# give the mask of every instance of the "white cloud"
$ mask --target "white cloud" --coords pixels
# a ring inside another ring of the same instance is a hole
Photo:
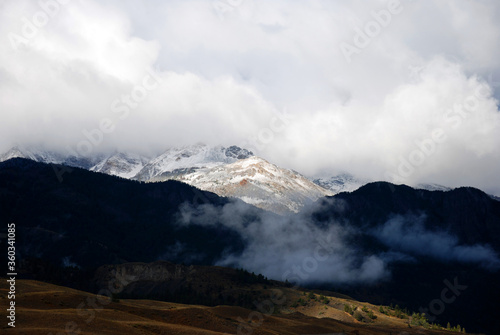
[[[340,42],[352,43],[357,29],[374,20],[372,12],[388,9],[389,1],[371,2],[370,7],[363,1],[336,2],[262,1],[245,0],[239,5],[222,13],[213,5],[225,1],[71,1],[54,9],[46,24],[40,25],[33,37],[26,38],[25,18],[31,22],[42,10],[37,1],[4,1],[0,6],[0,75],[0,150],[6,150],[14,143],[42,142],[50,146],[76,146],[84,137],[81,131],[97,128],[101,119],[110,117],[115,123],[114,131],[104,136],[104,142],[96,150],[118,147],[123,150],[160,150],[168,146],[198,142],[239,144],[258,136],[276,114],[285,110],[295,116],[293,122],[260,145],[257,153],[276,163],[309,174],[349,171],[364,177],[383,179],[400,166],[400,157],[407,159],[418,146],[414,143],[429,138],[435,129],[442,129],[447,138],[402,182],[435,182],[451,186],[472,185],[500,195],[500,138],[496,80],[500,81],[498,3],[494,1],[401,1],[401,10],[348,63],[340,49]],[[151,69],[163,81],[157,89],[147,91],[147,97],[122,121],[112,111],[111,104],[140,85]],[[479,99],[477,108],[462,119],[460,126],[454,128],[448,111],[467,100],[479,86],[490,92]],[[28,41],[12,48],[12,33]],[[54,4],[56,0],[45,0],[45,4]]]
[[[372,234],[389,247],[394,249],[397,252],[406,252],[412,255],[418,255],[427,256],[446,261],[454,261],[466,263],[476,263],[489,270],[497,270],[500,266],[500,261],[497,254],[490,246],[478,244],[472,245],[461,245],[458,238],[443,231],[430,231],[424,227],[425,217],[414,217],[407,215],[406,217],[396,216],[389,220],[382,226],[373,231]]]

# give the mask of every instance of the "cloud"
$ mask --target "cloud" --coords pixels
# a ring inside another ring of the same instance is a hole
[[[458,238],[443,231],[431,231],[425,228],[424,223],[426,217],[401,216],[397,216],[386,222],[382,227],[374,229],[373,233],[378,239],[395,251],[416,255],[432,257],[444,261],[455,261],[465,263],[474,263],[479,264],[483,267],[492,270],[500,269],[500,260],[494,250],[489,246],[477,244],[473,245],[464,245],[460,244]]]
[[[15,144],[42,144],[51,148],[74,148],[86,138],[83,132],[98,129],[102,119],[110,119],[114,126],[92,150],[99,151],[112,149],[157,152],[167,147],[201,142],[227,145],[257,142],[252,149],[272,162],[310,175],[333,174],[345,171],[374,180],[391,180],[405,162],[415,161],[412,172],[397,180],[404,183],[434,182],[450,186],[474,186],[500,195],[500,185],[496,176],[500,168],[500,116],[497,99],[500,76],[498,2],[492,0],[479,2],[450,0],[437,2],[401,1],[398,13],[348,62],[340,48],[341,43],[354,43],[357,32],[375,21],[374,14],[388,10],[388,1],[373,1],[368,7],[364,1],[335,2],[263,1],[247,0],[229,5],[223,0],[191,1],[68,1],[63,5],[53,0],[35,1],[2,1],[0,13],[0,74],[0,152]],[[138,98],[152,72],[160,84],[148,90],[125,119],[113,109],[114,103],[134,94]],[[436,144],[431,154],[419,154],[420,145],[440,129],[446,140]],[[272,118],[286,110],[294,120],[278,131],[269,126]],[[461,115],[455,106],[464,105],[479,92],[477,107]]]
[[[219,222],[235,230],[245,239],[246,247],[242,254],[236,255],[232,254],[226,255],[216,263],[221,266],[242,267],[250,271],[263,274],[274,279],[292,282],[301,285],[314,282],[325,282],[345,284],[374,282],[386,278],[388,274],[385,262],[376,255],[363,255],[354,247],[348,244],[345,239],[353,233],[348,227],[332,222],[320,229],[308,216],[300,216],[284,217],[258,210],[244,203],[238,201],[227,204],[221,208],[217,208],[210,205],[204,205],[194,208],[187,204],[181,207],[179,214],[179,224],[187,224],[210,225]]]
[[[313,215],[318,209],[313,206],[301,214],[285,217],[262,211],[240,201],[233,201],[221,207],[215,207],[207,204],[195,207],[188,204],[181,206],[178,216],[178,225],[212,225],[221,223],[239,233],[245,241],[245,248],[241,254],[225,254],[215,265],[243,268],[256,273],[261,273],[270,278],[294,283],[300,285],[315,283],[334,283],[340,285],[350,285],[362,283],[375,283],[391,278],[390,265],[394,263],[412,263],[419,262],[423,256],[441,262],[452,262],[474,264],[494,272],[500,268],[500,260],[492,248],[482,244],[468,245],[460,244],[458,238],[445,232],[427,230],[423,223],[426,217],[396,216],[382,225],[372,230],[357,229],[345,222],[316,222]],[[382,242],[381,246],[370,249],[360,241],[370,240],[373,245],[373,237]],[[335,199],[328,206],[337,206],[341,211],[344,206]]]

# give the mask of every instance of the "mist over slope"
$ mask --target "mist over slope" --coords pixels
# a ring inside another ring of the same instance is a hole
[[[201,224],[209,225],[213,222],[220,222],[244,236],[248,244],[242,255],[230,255],[217,264],[239,266],[282,280],[298,277],[302,283],[321,282],[332,282],[340,284],[375,282],[390,277],[390,265],[395,262],[417,263],[419,257],[426,257],[439,262],[454,262],[458,264],[471,264],[494,272],[500,268],[498,253],[500,249],[500,203],[477,189],[463,188],[448,192],[417,190],[404,186],[398,186],[387,183],[371,183],[356,191],[322,199],[295,216],[279,217],[264,212],[250,223],[239,219],[245,217],[247,207],[232,203],[216,208],[205,204],[195,209],[186,204],[181,207],[181,225]]]

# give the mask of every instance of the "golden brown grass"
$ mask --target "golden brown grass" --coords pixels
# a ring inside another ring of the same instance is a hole
[[[0,333],[37,335],[60,334],[102,334],[124,335],[131,334],[143,335],[150,334],[237,334],[239,325],[242,334],[329,334],[333,333],[379,335],[426,334],[454,334],[446,331],[432,331],[421,328],[409,328],[405,321],[380,314],[377,306],[339,298],[330,297],[330,304],[325,304],[315,300],[310,300],[307,306],[292,308],[287,304],[283,305],[278,314],[263,316],[262,323],[256,313],[246,328],[241,328],[241,320],[247,321],[253,311],[239,307],[227,306],[207,307],[146,300],[122,300],[118,302],[111,302],[108,298],[89,293],[31,280],[18,280],[16,299],[16,328],[7,327],[6,317],[0,327]],[[368,324],[358,322],[351,316],[342,310],[344,302],[356,305],[360,310],[363,305],[372,310],[377,317],[376,322]],[[0,301],[3,309],[7,306],[7,284],[3,278],[0,287]],[[303,296],[302,292],[286,289],[287,301],[291,302]]]

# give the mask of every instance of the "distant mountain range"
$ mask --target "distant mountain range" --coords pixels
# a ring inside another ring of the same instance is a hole
[[[60,164],[144,182],[156,182],[168,180],[178,180],[201,189],[215,193],[221,196],[238,198],[257,207],[280,214],[298,213],[305,206],[324,196],[329,196],[344,192],[351,192],[372,181],[371,180],[358,178],[348,173],[316,178],[309,178],[295,171],[279,167],[255,155],[251,151],[235,146],[210,146],[203,144],[194,145],[168,149],[159,155],[151,157],[134,153],[115,152],[108,154],[97,154],[90,156],[78,156],[41,149],[16,146],[0,156],[0,162],[13,158],[25,158],[39,162]],[[450,188],[435,184],[419,184],[417,188],[432,190],[450,190]]]
[[[0,157],[0,162],[16,157],[29,159],[39,162],[61,164],[129,179],[147,182],[155,182],[169,180],[178,180],[204,190],[216,193],[221,196],[238,198],[252,205],[281,214],[298,213],[305,205],[313,203],[321,197],[354,190],[365,184],[367,180],[359,180],[348,174],[343,174],[329,178],[310,179],[295,171],[279,167],[245,149],[234,146],[226,147],[198,144],[177,148],[170,148],[158,156],[150,157],[132,153],[115,152],[107,155],[99,154],[90,157],[67,155],[35,148],[14,147]]]

